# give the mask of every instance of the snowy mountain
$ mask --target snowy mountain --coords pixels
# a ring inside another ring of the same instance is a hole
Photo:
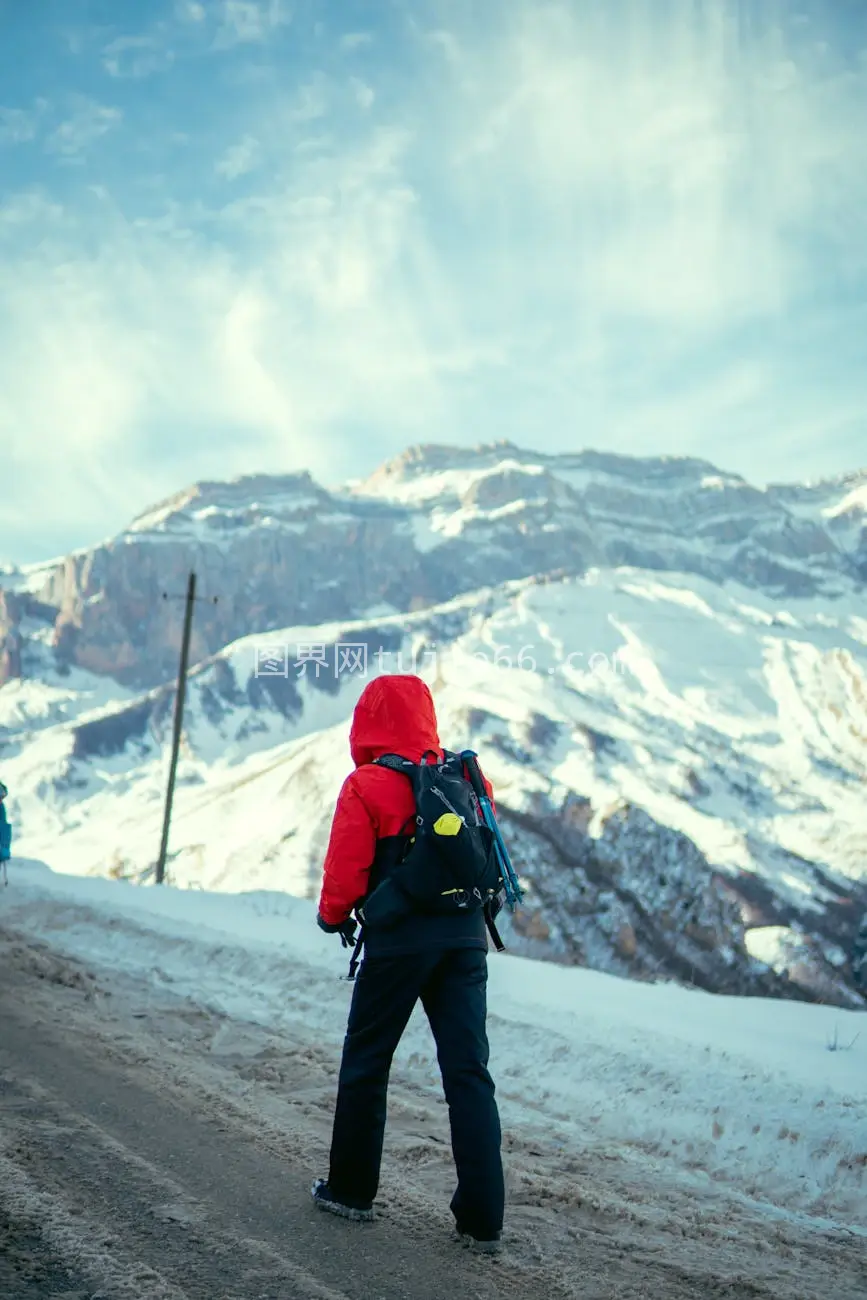
[[[412,449],[366,480],[331,494],[305,474],[200,483],[141,515],[121,536],[58,561],[0,577],[0,682],[17,675],[28,624],[51,625],[51,641],[59,660],[139,687],[159,685],[175,673],[182,606],[162,594],[183,595],[190,565],[198,572],[200,592],[219,601],[201,608],[195,624],[194,659],[204,658],[249,632],[426,608],[477,588],[544,574],[580,575],[595,567],[631,567],[738,583],[774,597],[838,596],[863,587],[867,576],[867,471],[817,485],[759,489],[704,462],[680,457],[643,460],[593,452],[549,457],[502,444],[467,450],[436,446]]]
[[[727,992],[762,992],[864,1006],[849,958],[867,902],[867,616],[867,472],[820,484],[756,488],[703,462],[680,459],[635,460],[596,453],[546,457],[503,445],[467,451],[430,446],[409,452],[364,481],[330,494],[304,475],[201,484],[138,518],[122,536],[56,563],[2,576],[0,651],[0,757],[21,853],[73,872],[133,876],[153,864],[159,841],[180,630],[182,595],[190,567],[204,596],[220,598],[197,607],[185,732],[172,830],[170,871],[176,884],[222,890],[279,889],[314,898],[334,799],[350,765],[346,724],[359,691],[374,672],[419,671],[433,686],[446,744],[476,746],[494,785],[514,856],[528,887],[527,907],[505,923],[512,950],[644,979],[667,978]]]

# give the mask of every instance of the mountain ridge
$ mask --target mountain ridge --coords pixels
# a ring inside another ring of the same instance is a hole
[[[52,639],[59,660],[113,674],[120,683],[154,685],[173,676],[177,610],[161,600],[163,591],[183,592],[189,567],[200,569],[200,588],[223,602],[197,621],[195,657],[210,654],[253,627],[263,632],[294,621],[322,622],[336,616],[358,617],[377,604],[406,612],[462,591],[548,572],[581,573],[594,566],[628,566],[742,582],[785,597],[840,593],[867,582],[867,472],[854,471],[836,486],[784,485],[789,505],[738,476],[724,475],[708,462],[688,457],[632,458],[599,451],[540,454],[504,442],[457,450],[445,444],[422,444],[383,464],[371,476],[331,493],[304,471],[287,475],[248,474],[228,481],[203,480],[142,511],[118,536],[0,580],[9,596],[0,607],[0,682],[16,674],[20,660],[20,627],[27,610],[54,610]],[[825,503],[839,491],[841,514]]]

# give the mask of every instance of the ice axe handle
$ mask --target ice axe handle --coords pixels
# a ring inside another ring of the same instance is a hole
[[[466,767],[470,782],[475,793],[481,802],[488,798],[475,751],[462,751],[461,757]]]
[[[461,753],[461,758],[465,765],[472,786],[481,806],[485,821],[492,833],[496,850],[504,878],[508,905],[512,912],[522,899],[523,894],[500,831],[494,816],[490,798],[487,793],[477,760],[477,756],[474,751],[467,750]]]

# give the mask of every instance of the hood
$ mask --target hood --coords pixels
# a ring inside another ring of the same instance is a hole
[[[355,707],[350,733],[350,752],[356,767],[369,762],[386,753],[397,753],[413,761],[419,761],[425,751],[440,749],[434,702],[427,684],[417,675],[384,675],[374,679],[364,689]]]

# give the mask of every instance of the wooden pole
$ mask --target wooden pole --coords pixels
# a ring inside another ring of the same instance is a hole
[[[192,571],[189,576],[184,622],[178,682],[175,706],[172,750],[165,804],[161,843],[156,869],[156,884],[164,884],[165,868],[172,806],[183,719],[192,617],[195,598],[196,576]]]

